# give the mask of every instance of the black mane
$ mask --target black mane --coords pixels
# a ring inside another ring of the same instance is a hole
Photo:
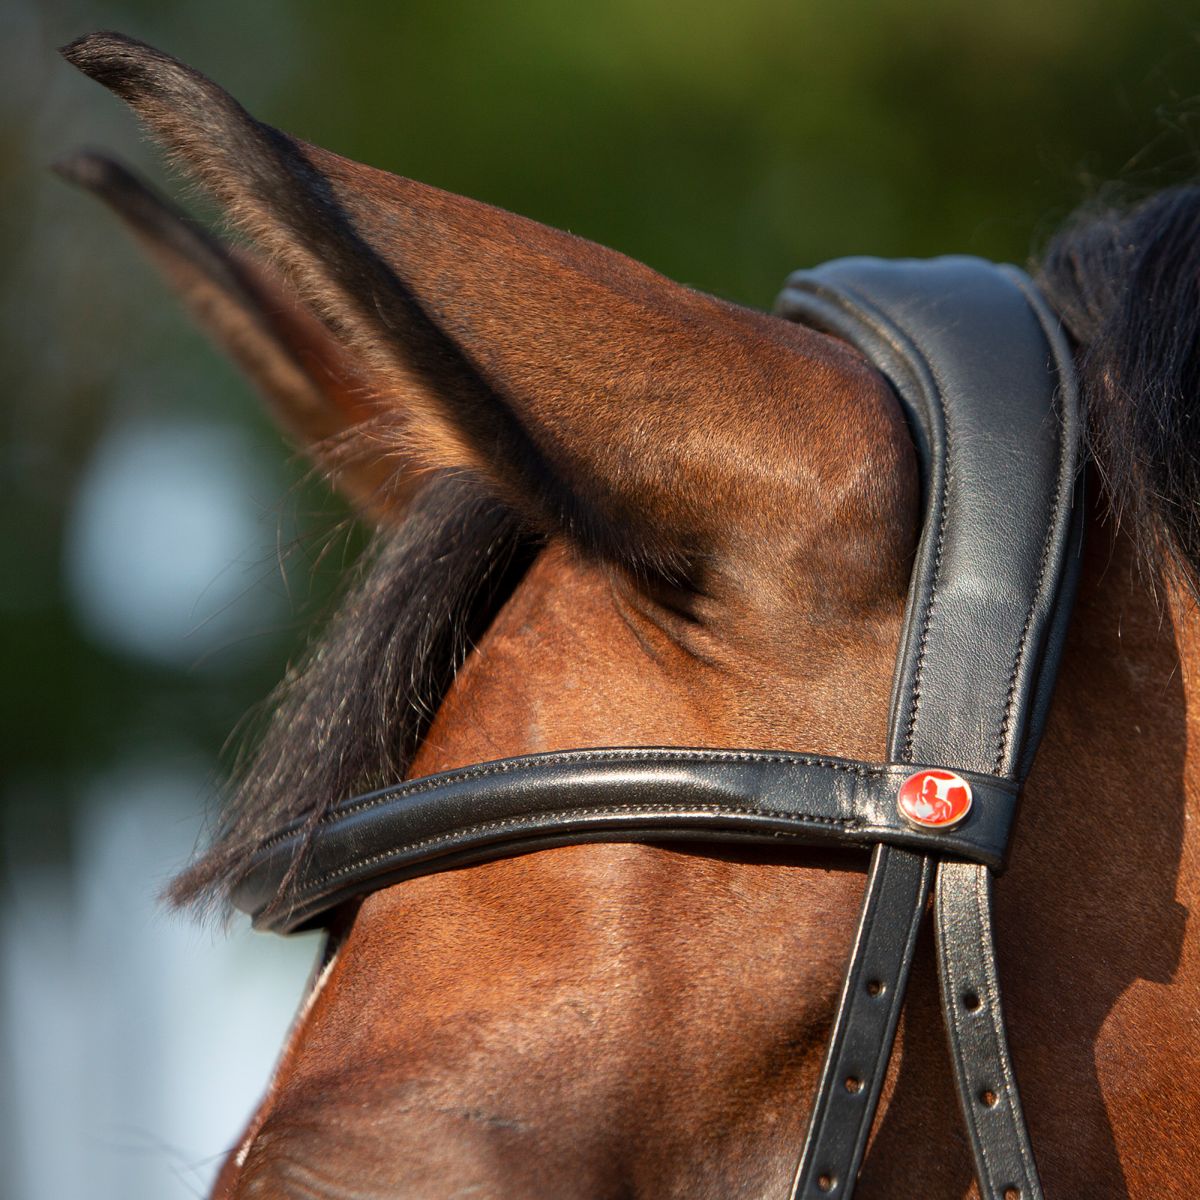
[[[1143,559],[1153,574],[1165,572],[1200,600],[1200,341],[1200,185],[1165,190],[1131,208],[1101,205],[1078,215],[1049,245],[1037,273],[1039,284],[1076,343],[1089,455],[1101,478],[1104,497],[1113,515],[1137,538]]]
[[[452,478],[434,477],[399,528],[378,533],[359,578],[325,633],[271,697],[269,722],[259,744],[239,771],[210,848],[171,886],[176,904],[219,904],[241,875],[254,848],[284,824],[305,819],[314,824],[340,799],[402,779],[434,713],[470,645],[522,575],[537,548],[512,512]],[[1082,213],[1051,241],[1035,274],[1076,344],[1090,453],[1113,515],[1133,530],[1153,571],[1167,570],[1200,596],[1200,189],[1186,186],[1161,193],[1132,208],[1104,207]]]

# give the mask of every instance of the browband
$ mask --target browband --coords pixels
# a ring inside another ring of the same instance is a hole
[[[942,831],[917,829],[902,818],[896,806],[896,793],[915,768],[772,752],[669,749],[616,749],[543,754],[497,761],[418,779],[354,799],[339,807],[306,854],[301,878],[289,888],[287,911],[265,925],[282,933],[299,929],[350,897],[418,875],[552,845],[592,840],[625,841],[684,838],[717,841],[829,843],[865,847],[884,841],[1001,867],[1015,808],[1017,786],[994,776],[961,772],[973,790],[977,818]],[[265,843],[237,895],[238,906],[261,913],[273,901],[284,872],[304,849],[304,828],[298,825]]]
[[[1051,697],[1073,596],[1083,519],[1078,491],[1078,412],[1072,360],[1055,318],[1023,272],[955,256],[921,263],[849,258],[791,276],[778,304],[781,315],[837,335],[858,347],[889,380],[905,408],[921,465],[925,511],[893,683],[887,764],[788,753],[652,748],[581,750],[508,759],[410,781],[338,804],[313,829],[299,821],[262,844],[232,899],[259,927],[285,933],[319,924],[345,902],[401,880],[471,863],[577,842],[698,840],[847,845],[873,848],[863,907],[792,1197],[851,1196],[883,1083],[920,922],[936,875],[935,915],[942,996],[957,1084],[983,1200],[1040,1200],[1041,1193],[1004,1034],[990,924],[990,881],[1005,861],[1019,790],[1033,759]]]

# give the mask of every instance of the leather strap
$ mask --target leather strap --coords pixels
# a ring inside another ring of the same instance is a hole
[[[1071,505],[1076,484],[1077,415],[1070,355],[1052,316],[1022,273],[956,257],[922,264],[850,259],[792,276],[779,304],[783,314],[836,333],[861,348],[889,378],[908,411],[926,482],[926,512],[894,684],[889,751],[895,759],[927,758],[1022,780],[1041,734],[1071,601],[1081,505]],[[869,1008],[854,1002],[852,979],[899,927],[916,928],[927,900],[929,868],[897,875],[892,889],[870,886],[900,852],[883,846],[876,855],[793,1195],[852,1194],[894,1037],[895,1025],[872,1020]],[[946,978],[948,960],[987,982],[965,1024],[972,1033],[986,1023],[992,1037],[953,1036],[965,1016],[942,989],[959,1097],[967,1095],[980,1073],[1002,1081],[1005,1097],[997,1106],[1012,1119],[980,1121],[977,1109],[963,1102],[983,1197],[1003,1196],[1011,1180],[995,1192],[987,1162],[1022,1162],[1023,1196],[1041,1197],[1005,1040],[987,908],[974,927],[985,936],[973,941],[950,919],[939,923],[940,973]],[[838,1048],[856,1044],[868,1065],[862,1106],[849,1106],[839,1094]],[[906,938],[896,974],[900,991],[906,984],[914,943]],[[883,903],[895,906],[890,922],[880,917]],[[949,915],[957,907],[952,897],[938,908]]]
[[[883,841],[1000,866],[1013,818],[1017,788],[987,774],[963,773],[975,796],[969,816],[961,824],[944,830],[918,828],[901,817],[895,801],[900,786],[917,768],[909,764],[868,764],[832,758],[768,752],[649,749],[578,751],[513,758],[415,780],[342,803],[323,819],[315,834],[298,822],[262,844],[233,897],[238,907],[252,915],[258,928],[294,932],[347,900],[413,876],[561,844],[595,840],[797,841],[868,848]],[[277,902],[280,883],[308,843],[281,905]]]
[[[940,987],[958,1095],[971,1143],[981,1198],[1001,1200],[1041,1200],[1042,1192],[1008,1049],[1001,1003],[991,922],[991,876],[987,869],[969,863],[945,861],[938,868],[935,908]]]
[[[816,1200],[831,1193],[851,1195],[864,1154],[896,1030],[932,873],[932,857],[880,844],[872,856],[859,924],[851,952],[792,1194],[804,1200]]]
[[[1078,419],[1072,359],[1054,318],[1022,271],[956,255],[924,262],[847,258],[791,277],[777,305],[781,314],[837,334],[859,347],[892,384],[906,412],[922,468],[926,506],[894,681],[889,755],[896,761],[925,761],[1022,780],[1041,736],[1074,584]]]

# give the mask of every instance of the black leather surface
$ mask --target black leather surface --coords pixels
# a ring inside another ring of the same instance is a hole
[[[778,304],[782,314],[837,334],[862,349],[891,381],[906,409],[923,467],[925,514],[893,689],[889,753],[895,761],[917,757],[1023,780],[1041,736],[1076,580],[1082,504],[1076,504],[1078,417],[1071,357],[1054,319],[1022,273],[964,257],[917,264],[851,258],[792,276]],[[885,846],[877,852],[793,1195],[852,1194],[895,1029],[874,1019],[851,985],[863,959],[880,958],[890,945],[906,947],[894,970],[902,993],[912,959],[911,931],[926,906],[930,863],[897,873],[890,860],[908,854]],[[984,1161],[1022,1161],[1020,1196],[1041,1196],[1007,1048],[987,908],[970,927],[981,936],[968,943],[966,926],[952,923],[954,901],[941,905],[940,971],[946,976],[949,963],[988,981],[971,994],[980,1002],[967,1022],[943,992],[957,1086],[964,1096],[980,1074],[996,1077],[1006,1093],[998,1108],[1016,1120],[994,1120],[996,1109],[963,1104],[984,1198],[1000,1197]],[[839,1055],[851,1043],[865,1067],[862,1105],[847,1104]],[[876,874],[893,881],[889,888],[874,886]],[[991,1038],[970,1035],[987,1027]]]
[[[1034,288],[1020,272],[963,256],[925,262],[846,259],[793,275],[779,301],[780,313],[836,332],[860,347],[892,382],[907,409],[925,469],[926,515],[913,577],[893,696],[892,758],[902,761],[937,761],[948,767],[1016,777],[1019,752],[1039,741],[1045,706],[1034,703],[1060,588],[1056,566],[1068,561],[1079,421],[1072,393],[1059,420],[1054,399],[1062,379],[1072,379],[1070,357],[1057,332],[1049,335],[1033,305]]]
[[[832,758],[764,752],[651,749],[568,752],[504,760],[413,781],[342,804],[322,823],[289,887],[286,906],[272,906],[281,880],[302,845],[307,831],[299,824],[265,843],[234,897],[238,907],[252,915],[259,927],[288,933],[345,900],[412,875],[564,843],[592,840],[660,840],[676,838],[778,842],[790,838],[806,842],[870,847],[881,840],[999,865],[1008,839],[1017,789],[992,776],[963,772],[975,795],[971,810],[958,826],[941,831],[910,826],[895,807],[900,784],[918,767],[859,763]]]

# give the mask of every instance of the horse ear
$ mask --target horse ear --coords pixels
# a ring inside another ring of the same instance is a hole
[[[687,290],[613,251],[488,206],[345,160],[259,123],[215,84],[168,56],[117,34],[96,34],[65,47],[66,59],[126,100],[154,134],[269,254],[363,370],[379,383],[383,421],[375,427],[381,454],[394,451],[432,467],[472,470],[545,531],[564,530],[583,546],[627,563],[679,576],[732,543],[770,542],[763,518],[791,531],[797,505],[839,496],[841,529],[857,486],[881,500],[877,477],[863,484],[861,431],[880,407],[878,380],[849,349],[818,333]]]
[[[332,481],[366,512],[383,517],[407,498],[406,477],[378,455],[362,435],[373,418],[374,388],[341,344],[309,310],[292,299],[270,268],[241,248],[233,248],[206,231],[116,161],[98,154],[81,153],[55,164],[57,174],[100,197],[122,219],[192,315],[252,380],[292,439],[325,468]]]

